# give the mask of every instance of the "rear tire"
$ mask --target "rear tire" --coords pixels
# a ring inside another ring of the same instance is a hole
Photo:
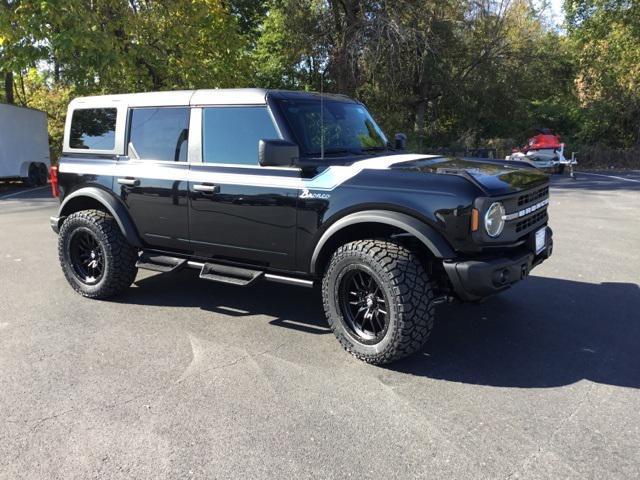
[[[48,181],[48,175],[49,177],[47,166],[43,163],[39,163],[38,166],[38,185],[42,186],[47,185]]]
[[[128,244],[114,218],[99,210],[83,210],[75,213],[66,218],[60,230],[58,246],[59,259],[65,276],[72,288],[85,297],[104,299],[122,292],[132,284],[137,274],[136,262],[138,258],[137,250]]]
[[[322,289],[324,308],[330,327],[344,348],[357,358],[371,364],[383,364],[395,361],[420,351],[430,335],[434,320],[434,293],[423,266],[415,254],[403,246],[390,241],[378,240],[360,240],[343,245],[333,254],[322,282]],[[365,288],[360,291],[359,286],[364,284]]]
[[[25,178],[23,178],[23,183],[28,187],[33,187],[38,186],[39,182],[39,173],[38,164],[34,163],[30,163],[28,169],[28,176]]]

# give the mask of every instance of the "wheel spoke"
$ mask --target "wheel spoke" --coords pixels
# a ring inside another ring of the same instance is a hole
[[[378,312],[377,311],[374,315],[376,323],[378,328],[374,333],[376,333],[376,335],[384,329],[383,324],[380,320]]]
[[[378,287],[377,286],[373,277],[374,276],[369,276],[369,280],[367,284],[367,290],[371,292],[371,291],[374,286]],[[377,288],[376,289],[377,291]]]

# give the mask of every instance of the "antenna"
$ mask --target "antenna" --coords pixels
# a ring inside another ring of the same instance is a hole
[[[323,93],[324,75],[324,70],[321,74],[320,97],[320,116],[321,138],[321,160],[324,160],[324,112],[323,103],[324,97]]]

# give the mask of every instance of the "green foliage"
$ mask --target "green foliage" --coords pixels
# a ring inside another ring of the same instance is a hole
[[[578,0],[568,3],[568,23],[570,36],[577,59],[578,67],[576,86],[581,108],[581,123],[580,140],[585,143],[605,143],[617,147],[627,147],[640,142],[640,3],[636,1],[618,0]]]
[[[68,104],[75,95],[75,91],[73,87],[68,86],[53,82],[47,75],[32,68],[19,78],[17,84],[19,93],[18,98],[19,102],[26,106],[44,111],[47,113],[51,159],[55,162],[60,155],[61,151],[65,120]]]
[[[15,80],[6,84],[18,102],[45,110],[49,115],[53,154],[59,150],[67,101],[75,95],[195,88],[256,86],[347,93],[366,103],[389,134],[404,130],[414,148],[496,146],[503,149],[523,143],[535,127],[549,127],[561,133],[568,142],[628,147],[640,141],[640,2],[625,0],[565,0],[566,33],[550,28],[543,14],[528,1],[412,0],[91,0],[0,0],[0,73]]]

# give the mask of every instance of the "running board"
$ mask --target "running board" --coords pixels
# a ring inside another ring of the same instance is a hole
[[[241,286],[245,286],[249,285],[262,276],[264,272],[257,270],[253,270],[225,265],[210,263],[205,263],[202,267],[200,274],[200,278],[207,280],[230,284]]]
[[[165,273],[179,270],[187,264],[187,260],[185,259],[174,257],[158,254],[143,252],[136,264],[137,268],[145,269]]]
[[[267,273],[262,274],[264,275],[258,275],[255,279],[262,278],[267,281],[311,288],[314,286],[314,282],[310,280]],[[189,268],[202,270],[206,264],[194,261],[188,261],[187,265]],[[243,269],[235,267],[230,267],[225,265],[211,264],[207,264],[227,268],[235,268],[242,271]],[[249,272],[253,270],[245,270]],[[263,272],[255,271],[261,273]]]

